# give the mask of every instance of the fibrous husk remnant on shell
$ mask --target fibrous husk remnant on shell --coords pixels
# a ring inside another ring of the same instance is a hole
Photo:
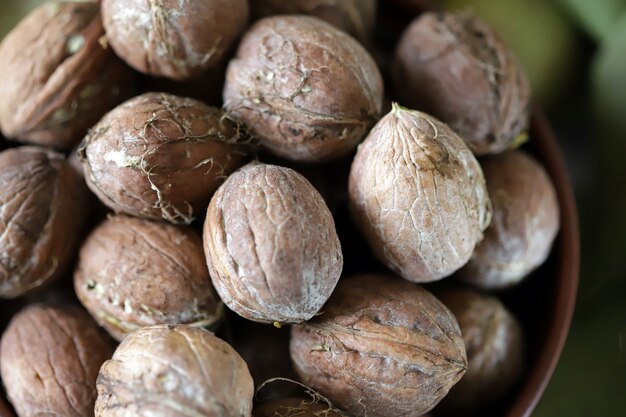
[[[109,42],[118,55],[134,68],[143,73],[179,80],[187,80],[201,75],[222,65],[227,53],[245,27],[248,20],[249,9],[247,0],[206,0],[198,1],[162,0],[103,0],[102,5],[103,20]]]
[[[117,417],[158,416],[162,417],[205,416],[251,417],[254,390],[252,378],[243,359],[225,342],[205,330],[183,325],[158,325],[144,328],[131,334],[119,345],[112,358],[102,366],[97,382],[98,397],[95,408],[95,417]]]
[[[102,26],[99,1],[64,1],[48,1],[34,10],[7,35],[0,46],[0,65],[2,72],[0,79],[0,125],[4,135],[24,142],[68,150],[77,144],[89,128],[99,120],[102,115],[129,96],[132,91],[133,72],[109,49],[102,46],[100,40],[104,33]]]
[[[240,315],[254,321],[287,323],[302,322],[316,315],[330,296],[342,272],[343,257],[333,218],[322,197],[303,176],[288,168],[252,162],[230,176],[215,194],[208,209],[204,229],[204,245],[210,272],[215,288],[226,305]]]
[[[85,417],[92,416],[96,397],[96,380],[100,367],[113,354],[113,344],[84,310],[74,307],[59,307],[41,304],[28,306],[14,317],[3,335],[0,350],[0,361],[3,384],[6,388],[9,399],[15,408],[19,416],[52,416]]]
[[[402,108],[395,105],[391,112],[380,120],[360,147],[354,160],[349,181],[350,204],[355,219],[377,257],[404,278],[416,282],[427,282],[447,277],[467,263],[490,221],[491,208],[486,185],[480,165],[463,140],[446,125],[427,114]]]
[[[394,58],[392,79],[398,96],[402,104],[433,114],[455,130],[476,154],[490,154],[504,151],[523,135],[528,127],[530,110],[530,87],[525,73],[514,57],[511,51],[486,23],[467,12],[447,13],[428,12],[421,15],[406,29],[398,45]]]
[[[215,326],[223,315],[223,306],[211,284],[202,247],[202,239],[193,229],[120,215],[110,217],[91,233],[82,247],[79,261],[74,277],[74,285],[76,293],[81,302],[100,324],[120,342],[129,333],[142,327],[158,324],[185,324],[201,327]]]
[[[205,210],[213,193],[226,177],[244,163],[245,153],[242,144],[244,137],[239,126],[220,110],[194,100],[161,93],[147,93],[130,100],[110,112],[94,127],[84,140],[79,151],[83,161],[87,183],[104,204],[118,212],[146,218],[164,220],[179,224],[190,224],[197,215]]]
[[[259,21],[245,34],[236,56],[229,64],[224,91],[224,105],[229,112],[246,123],[252,134],[259,138],[261,144],[277,155],[288,159],[315,162],[339,158],[353,150],[381,115],[383,100],[383,84],[381,75],[372,57],[355,39],[317,18],[286,15],[266,18]]]
[[[324,314],[292,328],[291,355],[295,367],[304,382],[326,396],[338,407],[357,417],[417,417],[431,410],[463,375],[468,365],[461,332],[452,313],[432,295],[422,288],[392,276],[362,275],[343,279],[324,309]]]
[[[67,272],[74,257],[89,213],[89,193],[78,173],[73,169],[63,155],[48,149],[27,146],[7,150],[0,153],[0,233],[0,297],[12,298],[23,295],[57,279]]]

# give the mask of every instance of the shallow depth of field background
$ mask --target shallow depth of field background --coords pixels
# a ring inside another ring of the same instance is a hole
[[[533,85],[536,101],[544,107],[559,138],[577,196],[581,227],[582,255],[582,270],[576,311],[572,328],[556,372],[534,415],[538,417],[566,416],[575,417],[626,416],[626,0],[438,0],[447,8],[470,8],[493,25],[512,47],[529,74]],[[0,0],[0,37],[4,36],[23,15],[44,0]]]

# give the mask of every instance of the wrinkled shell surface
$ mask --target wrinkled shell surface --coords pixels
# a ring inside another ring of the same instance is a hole
[[[343,417],[346,416],[337,410],[333,410],[329,405],[323,402],[310,399],[289,398],[287,399],[277,400],[269,402],[254,408],[254,417]]]
[[[466,281],[488,290],[501,289],[515,285],[545,261],[549,255],[560,224],[560,212],[555,189],[544,168],[533,158],[522,151],[510,151],[503,154],[490,157],[482,161],[488,189],[493,205],[493,221],[485,233],[485,238],[477,247],[472,259],[460,274]]]
[[[406,279],[416,282],[428,282],[448,276],[464,265],[470,258],[475,246],[483,237],[482,231],[488,226],[490,219],[490,205],[484,178],[480,166],[461,138],[446,125],[423,113],[396,107],[376,125],[359,149],[353,163],[349,181],[350,205],[356,221],[378,258]]]
[[[107,331],[120,342],[129,333],[143,327],[158,324],[187,324],[199,327],[215,325],[223,313],[223,306],[211,284],[203,251],[201,238],[191,229],[124,216],[115,216],[109,218],[94,231],[82,246],[79,263],[74,278],[75,291],[81,302]]]
[[[88,191],[81,179],[62,155],[54,151],[33,147],[20,147],[0,152],[0,237],[0,297],[16,297],[24,294],[58,278],[67,272],[70,267],[82,234],[85,221],[89,214],[86,209],[88,198]]]
[[[212,195],[227,175],[243,164],[244,152],[239,144],[241,137],[238,126],[227,118],[221,110],[207,106],[198,101],[159,93],[147,93],[128,101],[107,114],[91,131],[82,143],[81,152],[88,185],[104,204],[116,211],[145,218],[164,220],[174,223],[189,224],[198,213],[205,210]]]
[[[226,53],[243,30],[247,22],[249,13],[247,0],[198,0],[190,1],[168,0],[103,0],[102,5],[103,20],[109,42],[117,54],[138,71],[152,75],[184,80],[196,77],[221,64]]]
[[[238,314],[253,321],[294,323],[308,320],[319,311],[330,296],[341,274],[343,263],[341,248],[333,219],[322,197],[304,177],[291,169],[252,162],[235,173],[218,190],[210,203],[204,229],[204,245],[211,277],[218,293],[227,306]]]
[[[51,1],[32,11],[5,39],[0,47],[0,65],[2,72],[0,79],[0,125],[4,135],[26,142],[68,150],[77,144],[88,129],[99,120],[102,115],[129,96],[131,91],[132,71],[119,60],[110,49],[103,48],[99,43],[103,30],[97,1]]]
[[[457,319],[464,339],[469,363],[468,370],[461,380],[450,392],[437,408],[437,411],[451,416],[468,415],[477,415],[477,412],[498,401],[514,387],[522,373],[523,355],[525,345],[521,328],[517,320],[502,304],[499,300],[470,290],[452,289],[440,294],[441,301],[450,309]]]
[[[260,139],[261,143],[276,155],[292,160],[315,161],[334,159],[349,153],[362,140],[381,114],[383,99],[383,87],[381,75],[372,58],[356,40],[321,20],[305,16],[279,16],[264,19],[256,23],[244,36],[235,59],[229,64],[224,92],[225,108],[247,124],[252,134]]]
[[[251,417],[253,390],[253,382],[244,361],[228,344],[207,331],[183,325],[174,326],[160,325],[142,329],[128,336],[117,349],[112,358],[103,365],[97,381],[98,397],[95,408],[95,417],[147,417],[156,416],[165,417],[200,416]]]
[[[105,360],[109,359],[113,351],[113,344],[98,328],[96,324],[86,312],[74,307],[54,307],[42,305],[36,305],[27,308],[14,317],[2,338],[0,357],[2,379],[10,400],[20,417],[50,416],[81,417],[93,416],[96,397],[96,380],[100,367]]]
[[[250,5],[253,17],[258,18],[272,15],[285,14],[304,14],[313,16],[324,20],[336,27],[364,41],[369,39],[374,28],[377,11],[377,0],[292,0],[288,1],[282,0],[251,0]]]
[[[504,150],[528,128],[530,104],[530,89],[528,80],[509,49],[488,25],[467,13],[431,13],[422,14],[407,28],[400,41],[394,58],[393,79],[396,91],[403,104],[432,114],[451,126],[467,143],[476,154],[498,153]]]
[[[363,275],[342,280],[324,310],[324,314],[292,328],[291,355],[296,369],[305,383],[318,390],[337,406],[356,416],[378,417],[419,416],[431,410],[463,375],[467,366],[465,351],[459,327],[450,311],[427,291],[419,287],[391,276]]]

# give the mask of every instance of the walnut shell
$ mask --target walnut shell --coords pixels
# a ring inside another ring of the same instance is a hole
[[[19,147],[0,152],[0,237],[0,297],[15,297],[20,296],[57,279],[67,272],[71,265],[83,232],[83,227],[88,216],[88,191],[78,174],[74,170],[63,155],[48,149],[33,147]]]
[[[502,304],[498,299],[465,289],[449,289],[437,294],[442,302],[450,309],[457,319],[465,344],[469,363],[468,370],[459,383],[452,388],[448,395],[437,407],[437,412],[452,416],[467,415],[476,415],[482,410],[501,399],[516,385],[522,373],[525,341],[518,321]]]
[[[215,194],[209,206],[204,228],[204,246],[211,277],[218,293],[227,306],[238,314],[253,321],[294,323],[308,320],[317,313],[328,299],[336,285],[342,271],[343,257],[333,218],[320,194],[303,176],[288,168],[252,162],[230,176]]]
[[[375,26],[377,11],[377,0],[292,0],[288,1],[280,0],[250,0],[250,6],[253,17],[258,18],[281,14],[304,14],[314,16],[323,20],[363,41],[369,40]]]
[[[117,349],[112,358],[102,366],[97,382],[98,396],[95,408],[95,417],[143,417],[156,416],[165,417],[200,416],[251,417],[253,390],[253,382],[244,361],[228,344],[207,331],[184,325],[159,325],[141,329],[128,336]]]
[[[404,278],[416,282],[428,282],[448,276],[463,266],[470,258],[476,245],[483,237],[482,232],[490,222],[490,204],[484,178],[479,164],[462,139],[446,125],[426,114],[405,109],[395,105],[393,110],[376,125],[359,149],[353,163],[349,181],[350,205],[355,219],[377,257]]]
[[[477,247],[472,258],[459,274],[466,281],[483,289],[492,290],[507,288],[515,285],[544,262],[549,255],[560,225],[559,206],[555,189],[546,171],[534,158],[522,151],[517,150],[489,157],[481,161],[493,207],[493,221],[485,233],[485,238]]]
[[[50,1],[34,10],[5,38],[0,47],[0,66],[3,70],[0,80],[0,125],[5,136],[25,142],[68,150],[77,144],[89,128],[99,120],[102,115],[130,95],[133,76],[132,71],[117,58],[110,48],[104,48],[99,42],[103,34],[98,1]]]
[[[478,154],[497,153],[506,149],[528,128],[530,105],[530,87],[526,76],[510,50],[488,25],[469,13],[441,13],[429,12],[421,15],[406,29],[397,47],[393,65],[392,78],[397,94],[405,105],[433,114],[451,127],[464,138],[471,149]]]
[[[110,357],[113,351],[113,345],[110,340],[100,332],[96,324],[86,312],[74,307],[55,307],[44,305],[33,305],[23,310],[14,317],[2,337],[0,356],[1,374],[9,399],[20,417],[51,416],[82,417],[93,416],[96,397],[96,380],[101,364]]]
[[[205,210],[213,193],[226,177],[244,163],[245,154],[239,143],[242,138],[238,125],[231,121],[221,110],[205,105],[199,101],[158,93],[147,93],[130,100],[108,113],[91,131],[82,143],[80,151],[85,169],[87,184],[105,205],[118,212],[151,219],[162,219],[179,224],[190,224],[197,214]]]
[[[248,20],[249,10],[247,0],[209,0],[195,1],[161,0],[103,0],[102,5],[103,20],[109,42],[116,53],[134,68],[143,73],[179,80],[191,79],[221,65],[227,52],[244,29]]]
[[[129,333],[142,327],[159,324],[188,324],[198,327],[213,326],[223,317],[223,306],[211,284],[200,238],[193,229],[124,216],[112,216],[94,230],[83,245],[74,278],[75,291],[82,304],[113,337],[120,341]]]
[[[229,112],[246,123],[253,135],[260,139],[261,144],[277,155],[291,160],[316,161],[336,159],[352,151],[380,116],[383,102],[383,85],[381,75],[373,59],[357,41],[324,21],[306,16],[278,16],[260,20],[246,33],[235,58],[229,63],[224,91],[224,105]]]
[[[291,355],[295,367],[305,383],[318,390],[337,406],[358,417],[415,417],[430,411],[465,373],[467,362],[463,341],[458,325],[451,312],[426,290],[407,282],[389,276],[375,275],[361,275],[342,280],[325,308],[324,314],[292,328]]]
[[[254,417],[346,417],[337,410],[333,410],[329,405],[323,402],[315,401],[315,399],[288,398],[271,401],[254,408]]]

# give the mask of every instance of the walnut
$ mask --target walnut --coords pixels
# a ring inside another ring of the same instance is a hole
[[[227,306],[238,314],[253,321],[288,323],[306,321],[318,313],[333,291],[342,271],[343,258],[333,219],[321,196],[305,178],[291,169],[252,162],[229,177],[212,198],[207,214],[204,230],[204,244],[210,273],[218,293]]]
[[[113,344],[106,336],[99,332],[98,326],[84,311],[74,307],[55,307],[47,305],[33,305],[23,310],[14,317],[2,337],[0,348],[0,362],[2,379],[7,390],[8,397],[20,417],[51,416],[84,417],[93,416],[96,396],[96,380],[101,364],[110,357],[113,351]]]
[[[80,152],[85,168],[87,183],[93,192],[109,207],[118,212],[151,219],[163,219],[173,223],[190,224],[199,213],[206,209],[212,194],[227,176],[244,163],[245,153],[241,146],[242,135],[237,124],[233,122],[219,109],[207,106],[198,101],[159,93],[146,93],[128,101],[107,114],[91,131],[82,143]]]
[[[466,354],[458,324],[449,310],[427,291],[417,286],[390,276],[374,275],[361,275],[342,280],[320,316],[292,328],[291,355],[295,367],[305,383],[318,390],[337,406],[358,417],[415,417],[430,411],[465,373],[467,366]]]
[[[498,299],[465,289],[449,289],[437,294],[442,302],[450,309],[457,319],[464,339],[469,363],[468,370],[459,383],[452,388],[450,392],[437,408],[437,412],[450,416],[467,415],[477,415],[486,408],[504,397],[519,380],[523,370],[524,340],[521,328],[517,320],[502,304]]]
[[[109,42],[117,54],[138,71],[153,75],[166,77],[177,80],[187,80],[201,75],[221,65],[229,49],[235,42],[247,23],[249,13],[247,0],[213,0],[191,1],[167,0],[103,0],[102,5],[103,20]]]
[[[78,266],[74,278],[75,291],[82,304],[111,335],[120,341],[129,333],[142,327],[158,324],[189,324],[197,327],[214,326],[223,317],[223,306],[211,284],[203,251],[201,238],[192,229],[125,216],[112,216],[93,231],[82,247]]]
[[[71,267],[88,214],[88,191],[77,172],[72,168],[63,155],[48,149],[33,147],[20,147],[0,152],[0,247],[0,297],[18,297],[49,283],[64,275]]]
[[[544,262],[549,255],[560,224],[559,206],[554,186],[545,170],[533,157],[522,151],[517,150],[486,158],[482,162],[489,194],[493,205],[493,221],[485,233],[485,238],[477,247],[469,263],[458,274],[466,281],[486,290],[493,290],[507,288],[515,285]]]
[[[359,149],[353,163],[349,181],[350,205],[356,221],[377,257],[404,278],[416,282],[428,282],[448,276],[467,263],[490,221],[490,204],[484,178],[479,164],[462,139],[447,126],[429,115],[395,106],[392,111],[377,124]]]
[[[449,125],[466,140],[470,148],[477,154],[497,153],[506,149],[526,131],[529,122],[530,104],[530,87],[526,76],[510,50],[488,25],[469,13],[441,13],[429,12],[421,15],[406,29],[399,43],[395,54],[392,77],[397,95],[404,104],[432,114]]]
[[[345,417],[345,415],[338,410],[336,410],[327,404],[312,399],[288,398],[268,402],[254,408],[254,417]]]
[[[383,85],[380,73],[373,59],[357,41],[324,21],[306,16],[279,16],[261,19],[246,33],[234,60],[229,63],[224,91],[224,105],[227,110],[247,124],[252,134],[260,139],[261,144],[277,155],[288,159],[315,162],[339,158],[351,152],[362,139],[380,116],[383,102]]]
[[[250,5],[253,17],[257,18],[281,14],[304,14],[317,17],[354,36],[366,43],[370,38],[374,29],[377,11],[377,0],[292,0],[288,1],[280,0],[251,0]]]
[[[119,417],[158,416],[162,417],[201,416],[251,417],[253,390],[253,382],[245,363],[229,345],[208,331],[184,325],[159,325],[141,329],[128,336],[117,349],[112,358],[102,366],[97,382],[98,396],[95,408],[95,417]]]
[[[106,112],[129,96],[132,91],[133,72],[113,54],[110,48],[103,47],[100,43],[103,32],[98,1],[65,1],[48,2],[31,12],[3,41],[0,47],[0,66],[3,70],[0,80],[0,125],[5,136],[25,142],[68,150],[78,143],[87,130]]]

